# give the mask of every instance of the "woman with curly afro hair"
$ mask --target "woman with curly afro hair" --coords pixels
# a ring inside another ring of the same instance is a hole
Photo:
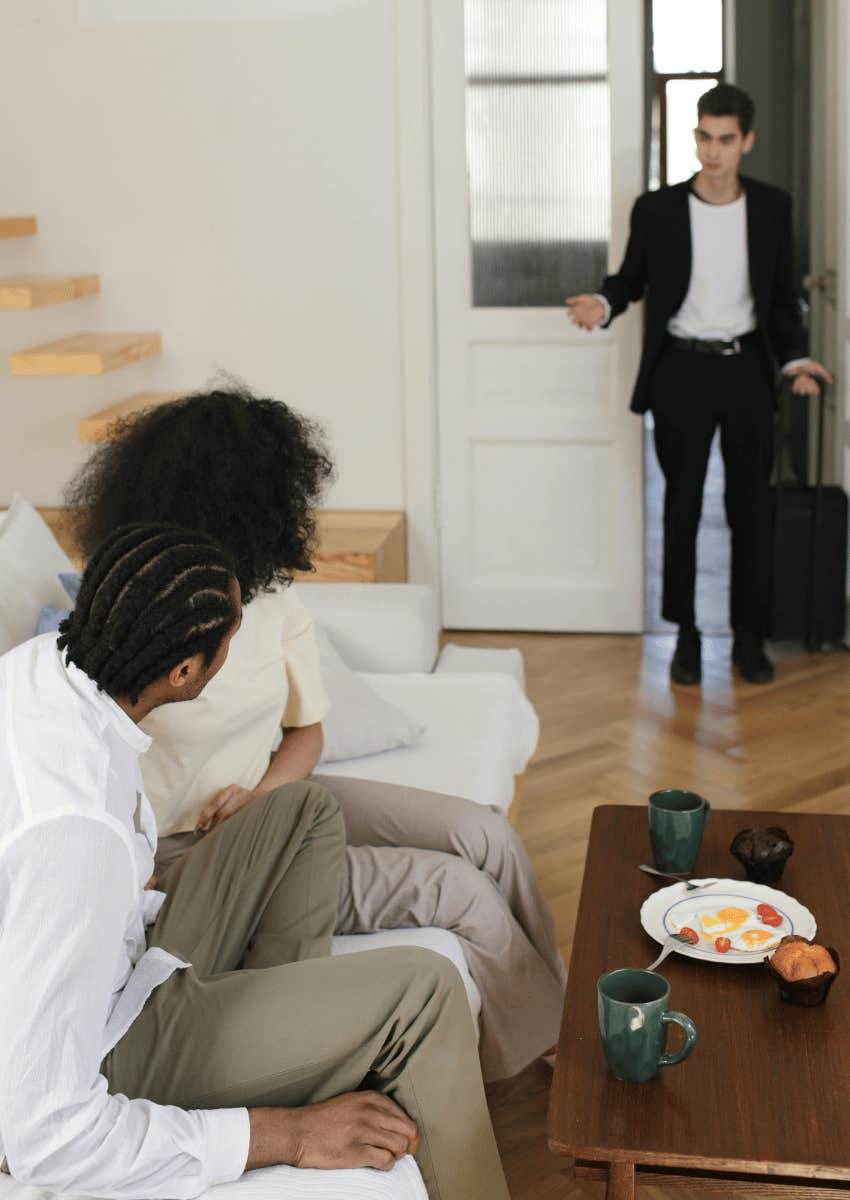
[[[340,893],[337,933],[363,933],[385,928],[438,926],[457,933],[482,999],[481,1056],[485,1080],[512,1076],[557,1042],[565,977],[551,920],[524,847],[502,812],[459,798],[359,779],[312,776],[322,752],[322,721],[330,707],[321,680],[314,624],[291,583],[294,572],[309,570],[315,545],[314,509],[334,471],[320,428],[282,403],[230,388],[193,395],[144,411],[123,423],[117,437],[98,448],[65,489],[78,545],[86,559],[118,525],[142,521],[168,521],[208,533],[231,554],[242,593],[243,619],[224,667],[195,703],[159,707],[143,724],[153,743],[143,762],[144,782],[160,828],[157,880],[167,890],[168,874],[201,838],[210,836],[255,798],[292,781],[315,777],[335,794],[344,816],[348,843]]]

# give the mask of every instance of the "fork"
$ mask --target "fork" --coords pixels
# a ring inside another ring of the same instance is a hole
[[[688,879],[684,879],[680,876],[662,872],[646,864],[639,864],[638,869],[648,874],[677,882],[684,883],[686,891],[695,891],[713,886],[718,880],[712,880],[706,883],[697,884]]]
[[[668,936],[663,944],[661,952],[654,962],[645,969],[648,971],[654,971],[676,948],[678,944],[692,944],[688,938],[679,933],[675,933]]]

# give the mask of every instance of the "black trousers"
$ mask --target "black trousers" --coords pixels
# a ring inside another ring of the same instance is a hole
[[[727,357],[701,355],[667,346],[653,373],[650,392],[656,451],[665,480],[663,597],[662,617],[680,625],[695,625],[696,539],[701,514],[704,483],[712,439],[719,425],[725,472],[725,510],[732,537],[730,622],[734,630],[767,636],[769,615],[770,552],[769,480],[772,468],[774,428],[773,406],[774,388],[765,359],[756,344],[748,339],[741,354]]]

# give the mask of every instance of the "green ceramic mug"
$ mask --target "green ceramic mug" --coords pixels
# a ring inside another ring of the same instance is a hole
[[[670,984],[664,977],[646,970],[626,968],[603,975],[597,983],[599,1023],[604,1053],[611,1071],[617,1079],[644,1083],[654,1078],[659,1068],[679,1063],[689,1056],[697,1042],[697,1031],[692,1019],[682,1013],[669,1011]],[[677,1053],[670,1055],[665,1053],[669,1024],[678,1024],[685,1032],[685,1043]]]
[[[659,870],[680,873],[691,871],[697,859],[706,823],[710,813],[710,803],[695,793],[678,789],[668,789],[653,793],[649,798],[649,830],[655,867]]]

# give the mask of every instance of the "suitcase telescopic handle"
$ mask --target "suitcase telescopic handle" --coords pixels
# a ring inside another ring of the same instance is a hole
[[[809,543],[806,618],[806,645],[810,650],[818,647],[816,607],[816,584],[822,526],[823,457],[825,432],[826,381],[818,380],[817,403],[818,407],[816,468]],[[776,484],[776,507],[774,521],[774,553],[777,557],[781,552],[779,538],[781,526],[780,517],[784,486],[781,479],[782,454],[788,439],[780,419],[780,438],[777,448],[777,460],[779,464],[779,473]],[[793,394],[790,379],[787,388],[790,404]]]

